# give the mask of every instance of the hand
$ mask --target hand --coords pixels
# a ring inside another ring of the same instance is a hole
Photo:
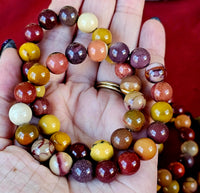
[[[20,68],[22,63],[15,49],[11,48],[7,48],[3,53],[0,60],[0,123],[0,190],[5,193],[26,192],[56,192],[60,193],[69,192],[116,192],[155,193],[157,181],[157,156],[148,161],[141,161],[141,166],[138,172],[132,176],[119,175],[115,181],[109,184],[104,184],[95,179],[87,183],[80,183],[76,181],[71,177],[58,177],[52,174],[49,169],[44,166],[39,164],[31,155],[21,148],[12,145],[12,138],[16,127],[8,120],[8,111],[11,105],[15,100],[13,96],[13,90],[16,84],[21,82],[21,73]],[[72,143],[79,142],[83,142],[89,146],[97,140],[102,139],[109,140],[113,131],[123,126],[122,117],[126,111],[124,107],[122,97],[116,92],[106,89],[95,90],[94,85],[95,81],[108,81],[120,83],[120,79],[115,76],[114,69],[114,65],[108,63],[104,61],[100,64],[93,62],[88,58],[82,64],[76,65],[69,65],[66,78],[62,75],[52,76],[45,96],[50,101],[52,109],[52,114],[56,115],[61,122],[61,130],[65,132],[71,137]],[[49,7],[58,13],[61,8],[66,5],[74,6],[78,10],[83,2],[82,12],[92,12],[99,18],[99,27],[110,28],[113,36],[113,42],[121,41],[127,44],[131,50],[136,47],[138,42],[140,47],[146,48],[151,54],[151,62],[154,61],[164,63],[165,45],[165,35],[163,27],[159,21],[152,19],[146,21],[140,30],[144,4],[144,0],[102,0],[100,3],[96,0],[75,0],[53,0]],[[75,29],[61,26],[46,32],[45,37],[39,45],[41,49],[41,62],[43,63],[49,54],[55,51],[64,53],[66,47],[72,40]],[[91,35],[78,33],[75,40],[87,46],[91,39]],[[152,85],[146,81],[142,74],[142,70],[137,72],[143,81],[143,91],[145,95],[149,95],[149,90]]]

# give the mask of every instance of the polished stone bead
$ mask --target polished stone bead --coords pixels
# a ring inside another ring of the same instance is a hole
[[[173,110],[171,106],[166,102],[156,102],[151,108],[151,117],[152,117],[154,121],[159,121],[165,123],[170,121],[173,115]]]
[[[93,179],[93,168],[92,163],[88,160],[82,159],[77,161],[76,161],[71,169],[71,174],[74,179],[82,183],[90,181]]]
[[[122,42],[117,42],[113,44],[112,44],[109,49],[108,53],[110,58],[113,62],[119,63],[123,63],[128,59],[129,53],[129,49],[127,45]]]
[[[39,137],[39,132],[36,126],[31,124],[24,124],[22,125],[21,125],[16,129],[15,134],[15,138],[19,144],[24,145],[28,145],[30,144]]]
[[[175,179],[178,179],[184,176],[185,172],[185,168],[183,164],[179,162],[175,161],[177,162],[171,162],[168,167],[172,174]]]
[[[34,84],[37,85],[41,86],[47,84],[50,79],[50,73],[48,69],[44,66],[38,63],[35,63],[28,71],[28,80]]]
[[[105,28],[97,28],[92,34],[92,40],[101,40],[107,44],[110,44],[112,41],[112,35],[110,31],[111,30],[109,30]]]
[[[194,162],[194,157],[186,153],[182,153],[184,154],[181,154],[179,158],[179,162],[180,162],[187,168],[192,168],[194,166],[195,160]]]
[[[145,122],[145,118],[142,112],[141,112],[137,110],[131,110],[129,111],[128,111],[124,114],[123,121],[125,124],[126,128],[127,128],[134,131],[140,131],[143,126]]]
[[[168,128],[164,123],[160,122],[154,122],[150,124],[147,129],[147,133],[148,137],[154,140],[154,142],[159,143],[164,143],[168,138],[169,134],[169,130]]]
[[[73,64],[78,64],[83,62],[87,56],[87,51],[85,47],[81,44],[77,42],[72,42],[74,43],[69,44],[67,48],[66,49],[65,54],[69,62]]]
[[[123,78],[120,84],[120,88],[122,92],[122,93],[127,94],[134,91],[140,91],[141,87],[142,87],[142,83],[139,77],[135,75],[131,75],[133,76],[130,76]]]
[[[22,68],[22,72],[23,78],[24,80],[28,80],[27,75],[28,75],[28,71],[34,64],[34,62],[31,61],[23,63]]]
[[[35,86],[28,82],[22,82],[16,85],[14,90],[14,94],[16,101],[20,102],[27,103],[27,104],[33,102],[36,98],[36,90]]]
[[[76,22],[78,18],[78,13],[76,9],[74,7],[70,6],[66,6],[62,8],[61,9],[59,13],[59,20],[62,25],[71,26],[73,26]]]
[[[180,128],[180,135],[183,140],[194,140],[195,138],[195,133],[193,129],[189,128],[188,128],[182,127],[184,128]]]
[[[174,180],[172,180],[172,181],[168,186],[164,187],[163,188],[163,193],[179,193],[180,187],[178,181]]]
[[[115,73],[118,78],[122,79],[129,76],[133,75],[135,73],[135,69],[131,67],[128,63],[118,63],[116,64],[115,65]]]
[[[25,36],[25,40],[29,42],[38,43],[42,40],[43,36],[43,30],[39,25],[35,23],[32,23],[28,25],[25,28],[25,33],[24,31]]]
[[[133,140],[133,139],[132,135],[130,131],[124,128],[121,128],[116,130],[112,133],[111,138],[111,144],[112,144],[114,148],[121,150],[123,150],[128,149],[131,144]]]
[[[40,97],[44,97],[46,90],[46,89],[44,85],[40,86],[36,86],[35,84],[36,92],[36,96],[40,98]]]
[[[149,52],[146,49],[142,48],[136,48],[131,52],[130,61],[131,66],[137,69],[140,69],[146,67],[148,64],[149,66],[150,60],[151,59],[150,56]]]
[[[55,154],[50,158],[49,163],[49,167],[52,172],[56,175],[61,176],[63,176],[69,173],[73,163],[73,161],[70,155],[64,152],[59,152]]]
[[[190,177],[187,177],[183,183],[183,185],[182,189],[184,193],[192,193],[197,191],[198,186],[197,182],[194,178]]]
[[[181,151],[182,153],[186,153],[192,156],[196,156],[198,153],[199,149],[198,145],[195,141],[191,140],[187,140],[189,141],[184,141],[186,142],[182,143],[181,147]]]
[[[42,138],[44,139],[39,139],[34,142],[31,147],[31,153],[35,159],[41,162],[47,161],[53,154],[55,150],[55,148],[53,144],[52,144],[50,140],[46,139]]]
[[[173,95],[173,90],[171,86],[171,85],[166,82],[159,82],[152,86],[151,90],[151,94],[152,98],[156,101],[163,101],[167,102],[171,100]]]
[[[164,144],[162,143],[158,144],[157,145],[158,153],[161,154],[163,152],[164,148]]]
[[[191,121],[190,117],[185,114],[180,114],[182,115],[179,115],[176,117],[174,122],[175,126],[177,129],[185,127],[186,128],[190,128],[191,126]]]
[[[12,105],[10,109],[9,110],[9,118],[12,123],[16,125],[20,125],[25,123],[29,123],[32,117],[32,113],[31,109],[27,104],[21,103],[17,103],[13,105]]]
[[[57,132],[56,132],[51,136],[50,140],[53,144],[56,150],[57,151],[61,152],[66,150],[67,147],[71,144],[71,140],[68,134],[60,131]]]
[[[109,183],[113,181],[114,180],[115,180],[118,170],[117,166],[116,165],[113,161],[107,160],[108,161],[103,161],[98,163],[95,170],[95,174],[96,178],[102,182],[107,183]]]
[[[151,82],[154,83],[160,82],[164,80],[166,76],[166,71],[165,67],[162,64],[158,63],[154,63],[150,64],[146,67],[145,72],[146,79]]]
[[[118,162],[117,160],[119,167],[120,173],[123,174],[127,175],[131,175],[135,173],[139,170],[140,166],[140,159],[137,155],[136,153],[132,152],[125,152],[121,154],[120,155],[118,158]]]
[[[65,55],[59,52],[55,52],[53,53],[52,53],[47,57],[46,64],[47,67],[52,73],[57,74],[61,74],[65,72],[68,68],[68,61]]]
[[[166,169],[159,169],[158,172],[157,181],[158,179],[158,184],[162,186],[168,186],[172,181],[172,175],[170,171]]]
[[[38,16],[38,22],[41,27],[47,30],[49,30],[55,27],[58,22],[57,19],[57,14],[52,10],[48,9],[44,9]]]
[[[60,122],[58,118],[54,115],[48,114],[49,115],[45,115],[41,117],[38,124],[40,129],[43,134],[50,135],[60,130]]]
[[[38,98],[38,100],[37,98],[31,106],[31,110],[32,108],[33,113],[35,116],[39,116],[47,114],[51,113],[50,112],[50,110],[49,105],[50,107],[49,101],[45,98]]]

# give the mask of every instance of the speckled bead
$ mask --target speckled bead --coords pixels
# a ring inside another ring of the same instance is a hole
[[[40,97],[44,97],[46,90],[46,89],[44,85],[40,86],[36,86],[35,84],[36,92],[36,96],[40,98]]]
[[[191,177],[187,177],[183,183],[183,185],[182,189],[184,193],[191,193],[196,192],[196,191],[198,187],[197,181],[195,179]]]
[[[135,73],[135,69],[131,67],[128,63],[118,63],[116,64],[115,65],[115,73],[118,78],[122,79],[129,76],[133,75]]]
[[[153,63],[151,64],[150,64],[146,67],[145,72],[146,79],[151,82],[154,83],[160,82],[164,80],[166,76],[166,70],[164,66],[165,65],[163,65],[159,63]]]
[[[107,141],[103,140],[99,140],[97,141],[92,145],[90,155],[92,159],[99,162],[100,161],[108,160],[111,159],[114,153],[114,151],[112,145]]]
[[[84,183],[92,180],[93,178],[93,168],[92,164],[89,160],[81,159],[82,160],[78,160],[74,163],[72,168],[71,169],[71,174],[74,179],[82,183]]]
[[[184,114],[180,114],[182,115],[178,115],[175,119],[174,123],[176,128],[178,129],[183,127],[188,128],[192,127],[191,126],[191,121],[190,117]]]
[[[185,168],[183,164],[179,162],[175,161],[177,162],[171,162],[168,167],[172,174],[175,179],[178,179],[184,176],[185,172]]]
[[[56,175],[59,176],[63,176],[69,173],[72,166],[73,161],[70,155],[64,152],[59,152],[55,154],[50,158],[49,163],[49,167],[52,172]]]
[[[110,31],[111,30],[109,30],[105,28],[97,28],[92,34],[92,40],[101,40],[107,44],[110,44],[112,41],[112,35]]]
[[[194,141],[192,140],[187,140],[189,141],[184,141],[186,142],[182,143],[181,147],[181,151],[182,153],[186,153],[192,156],[196,156],[199,150],[198,144]]]
[[[33,112],[34,115],[36,116],[40,116],[45,115],[50,113],[50,106],[49,101],[45,98],[37,98],[33,103],[31,106],[31,108]]]
[[[168,186],[164,187],[163,188],[163,193],[179,193],[180,188],[179,184],[176,180],[172,180],[172,181]]]
[[[166,169],[160,169],[158,170],[158,174],[157,181],[158,179],[158,184],[164,187],[169,185],[172,181],[172,175],[170,171]]]
[[[44,139],[39,139],[34,142],[31,147],[31,153],[35,159],[41,162],[47,161],[53,154],[55,150],[55,148],[53,144],[52,144],[50,140],[46,139],[42,138]]]

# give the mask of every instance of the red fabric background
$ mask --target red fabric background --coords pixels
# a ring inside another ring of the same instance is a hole
[[[166,30],[167,43],[166,56],[166,65],[168,73],[167,80],[172,86],[174,90],[174,100],[175,104],[180,105],[186,110],[191,112],[195,116],[200,116],[200,85],[199,87],[200,79],[200,37],[199,33],[200,31],[200,0],[168,0],[170,1],[154,2],[146,2],[144,13],[143,21],[155,16],[159,17],[161,21],[164,25]],[[38,13],[43,9],[48,7],[50,0],[30,0],[26,1],[22,0],[0,0],[0,44],[2,44],[4,40],[11,38],[15,41],[18,48],[24,40],[23,33],[24,26],[32,22],[36,22]]]

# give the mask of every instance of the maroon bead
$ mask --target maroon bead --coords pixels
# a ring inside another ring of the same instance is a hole
[[[71,145],[69,149],[69,153],[72,157],[74,159],[78,159],[87,158],[85,159],[89,158],[90,152],[89,147],[82,143],[75,143]]]
[[[116,164],[113,162],[109,160],[104,161],[100,162],[99,162],[96,167],[95,174],[96,178],[102,182],[107,183],[113,182],[111,181],[115,180],[118,170]]]
[[[177,179],[178,179],[184,176],[185,172],[185,168],[183,164],[179,162],[171,162],[169,165],[169,169],[176,180]]]
[[[76,161],[71,169],[71,173],[73,178],[78,181],[81,182],[87,182],[92,180],[93,178],[93,170],[92,163],[88,160],[82,159],[77,161]]]
[[[180,135],[182,139],[187,140],[194,140],[195,138],[195,133],[193,129],[189,128],[182,127],[184,128],[180,128]]]
[[[129,64],[125,63],[119,63],[115,64],[115,74],[121,79],[125,78],[125,77],[133,75],[135,73],[135,69],[130,66]]]
[[[37,43],[41,41],[43,37],[43,30],[39,25],[35,23],[32,23],[28,25],[25,28],[25,33],[24,31],[26,41]]]
[[[39,98],[35,100],[31,107],[34,115],[37,116],[46,115],[44,114],[49,114],[50,112],[49,103],[47,99],[45,98]]]
[[[159,143],[164,143],[168,138],[169,134],[169,130],[167,126],[164,123],[160,122],[155,122],[151,123],[147,129],[147,134],[149,138],[153,139],[156,143],[161,144]]]
[[[150,62],[150,55],[148,51],[146,49],[142,48],[135,48],[132,52],[130,58],[130,62],[131,66],[137,69],[140,69],[146,67]]]
[[[188,154],[181,154],[179,158],[179,162],[180,162],[187,168],[192,168],[194,164],[195,160],[194,162],[194,157]]]
[[[118,164],[120,169],[120,173],[129,175],[133,174],[137,172],[140,166],[140,160],[136,153],[132,152],[125,152],[121,154],[118,158]]]
[[[65,54],[70,63],[74,64],[78,64],[83,62],[85,59],[87,55],[87,51],[85,47],[81,44],[76,42],[69,44],[67,48],[66,49]]]
[[[78,17],[78,13],[76,9],[74,7],[70,6],[66,6],[62,8],[59,13],[59,20],[61,23],[61,24],[69,26],[73,26],[76,22]]]
[[[109,49],[108,54],[110,58],[113,62],[119,63],[123,63],[128,59],[129,53],[129,47],[128,49],[127,45],[122,42],[119,42],[112,44]]]
[[[39,25],[43,28],[47,30],[49,30],[53,28],[54,28],[57,23],[57,15],[53,10],[47,9],[45,9],[39,14],[38,19]]]
[[[30,61],[25,63],[22,65],[22,74],[24,79],[27,80],[29,79],[27,77],[28,71],[34,64],[35,63]]]
[[[35,100],[36,96],[36,90],[35,86],[28,82],[22,82],[17,85],[16,86],[14,90],[14,95],[16,100],[19,102],[28,103],[26,104],[33,102]]]

